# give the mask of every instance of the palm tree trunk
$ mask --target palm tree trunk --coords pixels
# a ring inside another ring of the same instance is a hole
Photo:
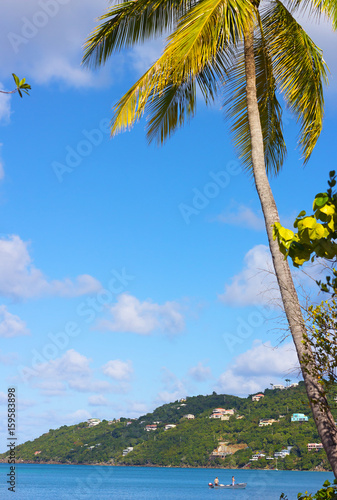
[[[335,476],[337,479],[337,429],[321,386],[315,377],[312,362],[304,363],[304,359],[310,359],[310,348],[302,343],[305,326],[296,290],[292,278],[288,262],[280,252],[277,241],[273,241],[272,225],[279,220],[278,212],[268,179],[265,166],[263,139],[256,90],[256,79],[253,37],[253,30],[245,35],[245,63],[247,108],[251,142],[253,174],[263,213],[276,276],[280,289],[282,300],[290,329],[296,349],[306,389],[316,426],[322,443]]]

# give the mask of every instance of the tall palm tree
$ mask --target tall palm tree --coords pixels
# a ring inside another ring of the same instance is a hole
[[[333,471],[337,478],[337,430],[323,394],[309,364],[304,364],[303,359],[308,357],[308,347],[302,343],[305,326],[289,266],[273,238],[272,227],[279,218],[267,174],[277,174],[285,160],[286,148],[282,132],[282,112],[278,94],[282,94],[300,124],[300,145],[305,164],[311,155],[322,128],[323,106],[323,85],[327,80],[327,68],[321,52],[293,16],[306,10],[312,15],[324,15],[332,21],[333,28],[337,30],[337,0],[287,0],[286,4],[276,0],[271,0],[260,6],[260,0],[131,0],[112,7],[100,18],[101,24],[92,32],[85,45],[84,64],[103,65],[112,53],[157,36],[167,36],[167,42],[162,55],[116,104],[112,121],[112,135],[131,126],[146,113],[149,117],[147,132],[149,139],[162,143],[180,126],[193,116],[196,110],[196,91],[198,86],[207,104],[221,97],[231,120],[235,146],[243,163],[253,174],[264,217],[273,263],[290,329],[296,349],[316,425]]]

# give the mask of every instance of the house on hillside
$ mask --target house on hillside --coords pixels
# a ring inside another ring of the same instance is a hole
[[[123,456],[125,456],[132,451],[133,451],[133,447],[127,447],[127,448],[123,450]]]
[[[193,419],[196,417],[192,414],[187,414],[182,417],[184,418],[189,419]]]
[[[288,446],[288,447],[278,452],[275,452],[274,455],[275,458],[284,458],[290,454],[290,452],[293,447],[294,446]]]
[[[148,424],[150,425],[146,425],[144,429],[144,430],[149,431],[153,431],[157,430],[157,425],[155,424]]]
[[[284,390],[286,388],[281,384],[274,384],[273,386],[273,390],[274,389]]]
[[[265,458],[265,454],[261,453],[256,453],[258,454],[253,455],[251,459],[248,461],[258,461],[260,459]]]
[[[88,427],[92,427],[97,425],[102,422],[101,421],[101,420],[97,418],[92,418],[87,420],[88,426]]]
[[[302,413],[294,413],[291,418],[291,422],[305,422],[309,420],[309,417],[305,415]]]
[[[209,418],[218,419],[225,421],[230,419],[230,416],[226,414],[222,413],[218,413],[214,412],[210,416]]]
[[[165,425],[164,429],[165,431],[176,427],[176,425],[174,424],[168,424],[166,425]]]
[[[259,427],[263,427],[265,426],[272,425],[274,423],[279,422],[279,420],[264,418],[266,419],[260,419],[259,423]]]
[[[265,396],[263,395],[265,394],[260,393],[258,394],[257,394],[253,396],[252,397],[252,401],[258,401]]]
[[[235,414],[235,409],[229,409],[219,408],[215,408],[213,411],[212,415],[209,417],[212,418],[224,420],[229,420],[229,417]]]
[[[322,443],[308,443],[307,446],[308,451],[313,451],[311,450],[320,451],[318,450],[323,449],[323,447]]]

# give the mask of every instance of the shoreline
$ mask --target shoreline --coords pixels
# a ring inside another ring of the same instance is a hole
[[[146,467],[165,468],[206,469],[232,470],[275,471],[308,472],[332,472],[332,470],[327,470],[323,468],[319,467],[310,470],[292,469],[280,469],[270,468],[252,469],[249,467],[232,467],[210,466],[198,466],[182,465],[178,466],[172,465],[143,464],[142,465],[126,464],[106,462],[92,463],[70,463],[54,461],[31,461],[17,460],[15,465],[25,464],[30,465],[63,465],[76,466],[76,465],[112,467]],[[0,464],[6,464],[8,463],[6,459],[0,458]]]

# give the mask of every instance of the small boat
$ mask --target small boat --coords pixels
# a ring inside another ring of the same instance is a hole
[[[247,483],[235,483],[234,485],[230,484],[226,484],[226,485],[223,484],[215,485],[212,483],[208,483],[208,484],[210,488],[219,489],[245,489],[247,485]]]

